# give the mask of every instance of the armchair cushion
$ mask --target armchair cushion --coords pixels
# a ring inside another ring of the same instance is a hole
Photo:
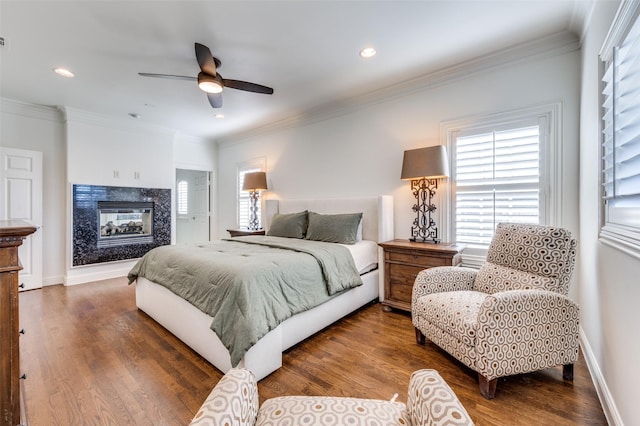
[[[445,330],[457,339],[471,346],[475,345],[476,336],[478,325],[478,313],[484,300],[488,295],[485,293],[474,291],[451,291],[453,292],[436,293],[425,296],[416,302],[415,311],[420,311],[419,315],[423,317],[435,326]]]
[[[547,277],[486,262],[482,266],[477,275],[474,285],[474,290],[490,294],[502,291],[516,289],[541,289],[545,290],[556,291],[557,287],[557,283],[549,277]]]

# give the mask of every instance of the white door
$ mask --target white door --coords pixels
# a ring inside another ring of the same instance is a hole
[[[209,241],[210,231],[210,172],[194,170],[177,169],[176,172],[176,240],[178,243],[191,242],[200,242]]]
[[[43,242],[41,229],[43,214],[42,165],[42,152],[10,148],[0,148],[0,158],[2,162],[0,169],[0,199],[1,203],[0,214],[0,220],[26,220],[38,228],[36,232],[25,239],[19,249],[19,255],[23,268],[19,273],[20,291],[42,287]]]

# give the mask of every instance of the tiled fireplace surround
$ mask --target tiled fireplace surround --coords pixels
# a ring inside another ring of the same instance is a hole
[[[116,261],[139,258],[151,249],[171,242],[171,189],[165,189],[102,186],[73,184],[73,248],[72,263],[73,267]],[[99,233],[99,218],[98,201],[131,202],[153,202],[153,243],[136,243],[104,247],[98,247]]]

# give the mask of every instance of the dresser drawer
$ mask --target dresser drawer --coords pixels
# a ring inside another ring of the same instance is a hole
[[[396,262],[404,264],[411,264],[421,266],[424,268],[439,266],[450,265],[450,259],[433,256],[427,256],[423,253],[406,251],[389,251],[385,253],[387,262]]]

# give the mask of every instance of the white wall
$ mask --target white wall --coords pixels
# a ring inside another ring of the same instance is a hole
[[[401,94],[393,93],[347,110],[326,112],[326,117],[301,117],[302,124],[247,136],[242,139],[222,141],[219,147],[219,229],[236,226],[236,205],[235,173],[238,164],[259,157],[266,157],[269,189],[264,195],[269,198],[341,197],[392,194],[395,201],[395,234],[397,238],[408,238],[414,213],[410,210],[414,200],[407,182],[399,180],[404,150],[422,147],[440,143],[439,127],[441,122],[468,116],[500,112],[562,100],[562,154],[565,159],[563,181],[566,187],[563,202],[562,224],[577,233],[578,142],[579,55],[577,41],[574,47],[557,53],[554,46],[547,46],[546,52],[537,44],[535,57],[525,58],[521,50],[513,61],[505,64],[502,56],[472,64],[466,72],[458,68],[439,73],[438,79],[410,89],[404,88]],[[513,51],[504,55],[512,59]],[[439,210],[446,211],[446,206],[439,206]]]
[[[49,285],[62,283],[65,272],[65,256],[64,245],[66,229],[65,225],[66,221],[65,211],[66,205],[66,154],[63,118],[61,112],[54,108],[31,105],[2,98],[0,102],[0,144],[4,147],[9,147],[43,152],[43,223],[39,232],[43,232],[43,285]]]
[[[601,224],[601,208],[600,187],[601,139],[599,59],[598,54],[617,10],[619,1],[597,1],[582,45],[582,74],[580,126],[580,236],[579,301],[581,308],[581,325],[584,333],[583,348],[610,424],[621,425],[631,425],[640,424],[640,413],[638,409],[637,384],[640,377],[640,322],[640,310],[637,305],[640,298],[640,260],[599,242],[599,231]]]

